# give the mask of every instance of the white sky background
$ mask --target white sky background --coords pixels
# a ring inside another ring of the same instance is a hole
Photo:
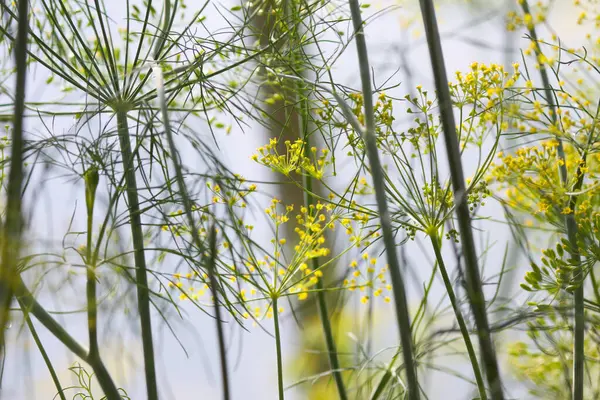
[[[155,348],[159,356],[158,367],[159,387],[164,399],[217,399],[220,395],[217,348],[214,320],[188,306],[185,320],[173,320],[182,341],[187,348],[188,358],[166,329],[156,328]],[[240,335],[240,329],[229,330],[229,363],[236,368],[230,372],[234,399],[271,399],[276,397],[275,341],[258,328],[249,331]],[[415,15],[416,7],[395,9],[366,27],[371,64],[374,69],[376,81],[380,82],[400,65],[398,45],[410,41],[412,50],[407,57],[414,73],[413,82],[431,88],[429,59],[423,36],[401,34],[400,21],[406,14]],[[39,354],[26,332],[20,334],[14,325],[9,334],[16,342],[9,346],[3,392],[4,398],[18,400],[51,399],[55,393],[54,386]],[[57,180],[50,181],[35,207],[35,223],[27,234],[30,241],[60,240],[67,227],[77,201],[79,213],[85,210],[82,185]],[[102,337],[105,362],[115,374],[118,385],[126,388],[132,399],[143,399],[145,390],[141,376],[141,346],[133,333],[139,324],[136,318],[131,322],[111,322],[112,330]],[[267,140],[252,129],[240,133],[234,129],[230,136],[220,136],[219,140],[225,162],[235,171],[250,179],[264,180],[270,176],[266,169],[252,162],[249,156]],[[466,70],[472,61],[491,62],[519,61],[518,55],[507,58],[494,49],[490,51],[475,47],[455,37],[443,36],[446,61],[451,80],[455,70]],[[575,17],[568,2],[559,1],[551,16],[551,24],[568,44],[577,45],[584,34],[574,26]],[[466,399],[468,395],[464,383],[442,374],[431,374],[428,384],[430,399]],[[449,5],[438,11],[442,32],[456,32],[456,28],[489,12],[482,9],[474,10],[458,5]],[[75,359],[39,325],[38,329],[65,387],[70,380],[68,368]],[[497,18],[492,22],[483,23],[462,31],[460,37],[468,37],[499,46],[504,46],[504,28]],[[333,71],[336,82],[359,88],[357,65],[353,43]],[[284,365],[299,348],[296,323],[285,317],[286,323],[282,330],[284,342]],[[508,236],[506,228],[494,224],[492,240],[499,242],[489,254],[490,268],[497,269]],[[394,320],[383,317],[374,350],[396,343],[396,326]],[[82,343],[86,343],[85,314],[63,318],[69,329]],[[425,280],[431,267],[423,258],[416,245],[410,244],[411,265],[423,268],[416,273]],[[40,71],[29,88],[29,99],[53,95],[48,89],[41,93],[46,76]],[[125,3],[121,1],[105,0],[110,14],[117,22]],[[404,82],[397,93],[405,94],[409,89],[402,71],[394,80]],[[34,119],[29,119],[25,128],[32,131],[40,128]],[[525,47],[529,43],[517,33],[515,46]],[[60,129],[69,129],[71,121],[63,121],[55,125]],[[382,304],[382,314],[393,312],[391,306]],[[438,279],[435,294],[442,295],[442,284]],[[209,6],[206,11],[210,21],[215,9]],[[301,399],[300,395],[289,392],[288,399]],[[485,214],[495,209],[489,200]],[[417,292],[410,291],[410,300],[417,300]],[[68,305],[70,299],[58,298],[59,302]],[[517,272],[517,284],[523,273]],[[418,18],[415,26],[420,28],[421,22]],[[496,5],[501,2],[482,2]],[[373,5],[368,12],[376,11]],[[462,372],[469,374],[468,367]]]

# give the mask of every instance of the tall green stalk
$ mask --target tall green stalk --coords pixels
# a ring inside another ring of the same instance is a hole
[[[580,281],[574,292],[574,328],[573,371],[572,400],[583,400],[585,381],[584,383],[585,363],[584,345],[585,335],[584,296],[583,271],[581,266],[577,277]],[[540,63],[539,68],[541,78],[544,92],[544,97],[550,110],[551,121],[553,125],[557,125],[558,121],[557,117],[555,95],[551,86],[547,70],[544,64]],[[573,212],[565,216],[567,232],[567,237],[569,241],[571,251],[570,255],[574,265],[579,265],[581,260],[577,244],[577,233],[578,229]],[[558,142],[557,151],[558,157],[565,162],[559,165],[559,171],[562,184],[566,187],[568,181],[568,177],[564,148],[562,140],[556,136]],[[537,60],[543,54],[540,47],[535,26],[532,24],[527,26],[528,31],[534,44],[535,53]],[[531,14],[527,0],[520,1],[522,9],[525,14]],[[572,196],[570,205],[574,205],[576,196]]]
[[[484,381],[474,348],[471,340],[469,332],[463,317],[452,286],[452,283],[449,277],[441,251],[441,241],[438,233],[430,235],[431,242],[448,297],[452,306],[467,352],[474,374],[480,397],[480,400],[487,400],[487,394]]]
[[[96,254],[92,249],[93,215],[96,191],[99,181],[99,177],[98,170],[94,167],[90,167],[84,174],[85,192],[87,215],[87,234],[86,257],[86,288],[88,323],[89,351],[91,355],[99,357],[99,350],[97,334],[97,306],[96,283],[97,279],[96,272],[96,261],[93,255]]]
[[[218,284],[215,271],[217,254],[216,243],[216,227],[214,226],[210,230],[209,244],[210,258],[208,268],[208,272],[215,311],[216,325],[219,349],[221,371],[223,386],[223,396],[224,400],[228,400],[230,397],[228,373],[223,326],[219,302],[219,297]]]
[[[156,376],[154,350],[152,336],[152,329],[150,309],[150,303],[146,261],[144,251],[144,242],[136,178],[133,158],[130,141],[127,117],[127,111],[116,109],[118,133],[122,159],[125,170],[125,184],[127,196],[131,230],[134,249],[135,272],[138,306],[138,311],[140,316],[142,343],[148,400],[158,400],[158,393]]]
[[[278,303],[278,295],[274,295],[272,298],[272,303],[274,322],[274,332],[276,344],[276,353],[277,371],[278,393],[278,400],[284,400],[283,372],[282,353],[281,341],[280,328],[279,318]]]
[[[467,194],[461,160],[461,154],[457,137],[452,102],[449,91],[440,37],[433,2],[429,0],[420,0],[421,13],[423,18],[439,104],[446,149],[448,157],[456,207],[456,214],[458,222],[464,257],[467,293],[471,306],[477,329],[480,348],[492,399],[497,400],[504,399],[502,384],[496,354],[492,340],[487,314],[485,298],[483,292],[469,209],[467,202]]]
[[[323,282],[320,278],[316,283],[317,289],[317,300],[322,329],[324,334],[328,358],[330,366],[338,392],[340,400],[347,400],[348,398],[342,375],[336,346],[330,319]],[[305,156],[309,158],[310,141],[306,119],[308,115],[308,99],[300,99],[301,108],[302,110],[299,116],[299,122],[304,139],[304,148]],[[303,174],[304,202],[307,208],[314,204],[313,187],[312,177],[307,174]],[[320,269],[319,259],[315,257],[311,259],[311,267],[314,272]],[[304,92],[300,82],[296,81],[298,93],[301,97]]]
[[[14,287],[19,273],[17,267],[19,256],[20,242],[22,226],[21,199],[21,194],[23,182],[23,156],[24,148],[23,125],[25,110],[25,99],[27,66],[28,0],[18,0],[18,22],[16,42],[14,46],[16,74],[14,113],[11,150],[11,160],[8,181],[7,196],[6,219],[2,228],[2,248],[0,270],[0,352],[4,352],[4,334],[10,318],[10,306],[14,292]]]
[[[376,137],[374,113],[369,62],[362,18],[358,0],[349,0],[357,50],[362,87],[366,128],[362,133],[365,144],[374,186],[376,200],[380,218],[383,238],[393,289],[396,316],[402,348],[407,380],[408,400],[416,400],[420,399],[420,389],[418,383],[416,363],[414,357],[410,319],[403,276],[399,264],[385,191],[384,175],[378,152]]]
[[[341,371],[339,360],[328,309],[326,296],[322,279],[319,279],[316,284],[317,290],[316,296],[320,319],[326,346],[329,364],[337,389],[340,400],[347,400],[347,394]],[[298,126],[299,138],[304,139],[304,153],[306,157],[310,157],[310,137],[308,133],[308,119],[310,112],[306,90],[303,82],[299,80],[294,80],[296,91],[296,99],[298,104],[300,104],[300,112],[298,112]],[[308,210],[315,203],[315,199],[313,193],[313,180],[310,175],[304,174],[302,179],[303,184],[304,203]],[[301,31],[302,24],[297,24],[294,28],[290,40],[292,43],[301,42],[301,38],[304,31]],[[292,6],[287,8],[286,16],[295,21],[302,19],[298,14],[298,8],[292,2]],[[302,47],[297,47],[291,54],[292,63],[294,68],[298,68]],[[317,257],[311,259],[311,267],[314,272],[320,269],[320,263]]]

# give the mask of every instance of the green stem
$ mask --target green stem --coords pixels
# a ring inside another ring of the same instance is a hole
[[[574,326],[573,373],[572,400],[583,400],[585,383],[584,379],[585,365],[584,342],[585,338],[584,293],[584,272],[581,266],[577,277],[580,281],[574,292]],[[544,64],[540,64],[539,68],[544,92],[544,96],[550,110],[553,125],[558,126],[557,107],[552,87]],[[577,246],[577,234],[578,228],[573,213],[566,215],[567,238],[573,251],[570,255],[574,265],[580,265],[581,258]],[[557,154],[564,162],[559,167],[561,181],[566,188],[568,179],[563,141],[557,137],[558,144],[557,149]],[[535,53],[538,60],[543,54],[540,47],[535,26],[532,24],[527,27],[534,45]],[[527,0],[522,0],[520,3],[524,14],[531,14]],[[576,205],[576,196],[571,196],[570,205]],[[581,188],[582,178],[577,182]],[[576,188],[571,192],[576,192],[580,189]],[[593,135],[593,129],[590,135],[590,140]]]
[[[486,400],[487,396],[486,389],[477,358],[470,336],[469,332],[463,317],[454,292],[451,281],[449,277],[441,251],[441,241],[438,234],[432,234],[430,238],[446,290],[462,335],[473,370],[481,400]]]
[[[336,346],[330,319],[322,281],[320,278],[316,285],[317,287],[317,299],[320,318],[325,339],[330,366],[338,392],[340,400],[346,400],[348,399],[343,378],[341,373],[341,369],[338,357],[337,346]],[[313,257],[312,269],[316,271],[319,267],[319,263]]]
[[[272,300],[273,313],[274,319],[274,332],[276,344],[277,375],[278,387],[278,400],[284,400],[283,372],[282,357],[281,342],[279,320],[279,314],[277,302],[277,298],[275,295]]]
[[[210,253],[210,259],[208,267],[208,273],[215,310],[215,314],[219,351],[221,363],[221,371],[223,386],[223,399],[228,400],[230,397],[228,378],[227,358],[225,348],[225,337],[223,329],[223,323],[221,318],[221,314],[218,297],[217,278],[216,280],[215,270],[217,253],[216,246],[216,228],[214,225],[211,229],[209,241]]]
[[[597,303],[600,304],[600,292],[596,278],[594,270],[594,269],[593,265],[590,269],[591,279],[593,289],[596,300]]]
[[[140,316],[142,343],[144,361],[147,395],[149,400],[158,400],[158,394],[152,333],[149,292],[146,263],[144,251],[144,242],[136,179],[127,120],[127,111],[117,109],[116,113],[117,117],[118,133],[121,148],[122,162],[125,167],[125,181],[134,251],[136,285],[137,289],[138,311]]]
[[[325,339],[330,367],[336,384],[340,400],[348,400],[342,375],[336,346],[334,338],[323,284],[320,278],[317,283],[317,299],[321,323]],[[308,114],[307,100],[301,100],[302,107],[302,111],[299,116],[305,143],[304,148],[305,156],[309,157],[310,141],[307,131],[306,122],[305,118]],[[307,174],[303,174],[304,198],[305,206],[309,209],[314,204],[313,187],[312,177]],[[312,270],[316,271],[320,269],[320,264],[318,258],[312,258]],[[303,93],[301,84],[297,82],[298,93]]]
[[[461,160],[461,152],[459,146],[454,118],[452,100],[450,96],[439,32],[432,0],[420,0],[421,13],[423,18],[439,104],[447,155],[449,164],[456,207],[456,212],[463,249],[467,287],[467,293],[471,306],[477,329],[480,348],[491,395],[492,400],[503,400],[504,396],[497,358],[491,336],[487,315],[486,304],[482,286],[471,222],[470,212],[467,202],[465,183]]]
[[[22,311],[30,332],[46,365],[57,390],[57,396],[59,396],[61,400],[66,400],[66,397],[63,391],[60,381],[58,377],[51,361],[38,335],[34,325],[22,301],[18,299],[19,304]]]
[[[154,59],[158,61],[160,54],[164,47],[164,44],[169,33],[168,31],[170,27],[171,17],[171,0],[165,0],[164,4],[163,13],[163,24],[159,34],[157,35],[158,39],[155,44],[154,51],[153,50],[154,55]]]
[[[577,285],[574,291],[574,336],[573,377],[572,396],[573,400],[583,400],[584,396],[585,350],[584,346],[585,336],[585,308],[584,287],[585,273],[581,264],[581,258],[577,242],[577,234],[578,228],[574,217],[578,196],[575,195],[570,197],[569,207],[574,211],[567,215],[567,236],[570,244],[571,252],[570,254],[573,265],[578,265],[579,269],[575,278]],[[574,192],[578,192],[581,188],[583,184],[585,174],[579,165],[576,171],[577,180],[574,186]],[[590,134],[590,144],[593,137],[595,123]],[[583,157],[584,161],[587,157],[587,149]]]
[[[10,305],[12,301],[14,292],[14,286],[19,275],[17,267],[19,256],[20,240],[22,227],[21,196],[23,181],[23,155],[24,149],[23,126],[25,111],[25,100],[27,65],[28,0],[20,0],[18,6],[18,17],[17,36],[14,50],[16,71],[15,96],[13,128],[11,138],[11,160],[8,180],[6,212],[2,233],[2,248],[0,270],[0,352],[4,351],[4,334],[10,318]]]
[[[420,396],[420,389],[418,383],[416,363],[414,359],[411,326],[404,281],[399,263],[385,192],[384,173],[379,157],[376,137],[370,72],[367,49],[364,33],[362,17],[358,0],[349,0],[355,36],[363,94],[366,130],[362,132],[370,165],[377,205],[379,213],[384,244],[391,278],[395,304],[395,309],[406,371],[408,396],[408,400],[418,400]]]
[[[90,350],[89,351],[91,355],[98,356],[99,350],[97,332],[97,289],[96,284],[97,280],[96,273],[96,260],[93,259],[92,243],[93,221],[93,214],[95,199],[95,195],[98,184],[98,172],[96,168],[90,167],[84,174],[86,203],[87,215],[87,234],[86,257],[86,276],[87,280],[86,285],[87,310],[88,318],[88,333]]]

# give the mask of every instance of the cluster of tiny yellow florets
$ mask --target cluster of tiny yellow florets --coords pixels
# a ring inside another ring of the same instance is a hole
[[[453,206],[454,202],[453,194],[450,190],[442,188],[439,182],[440,181],[436,181],[432,183],[425,183],[422,189],[423,197],[429,206],[434,209],[449,209]]]
[[[558,143],[555,139],[542,142],[541,146],[531,146],[518,148],[515,154],[505,154],[501,152],[498,156],[500,163],[493,165],[491,171],[491,180],[500,183],[500,188],[506,188],[506,204],[514,209],[529,215],[537,216],[541,221],[550,221],[562,219],[561,215],[573,214],[578,218],[587,215],[593,210],[594,198],[598,196],[600,189],[591,178],[595,178],[600,171],[596,169],[598,165],[598,155],[588,156],[587,162],[581,159],[580,154],[570,145],[564,145],[566,160],[560,158],[557,151]],[[574,210],[569,203],[572,193],[567,189],[573,187],[582,174],[586,176],[579,192],[577,203]],[[561,184],[560,166],[565,166],[570,180],[565,185]]]
[[[232,244],[225,239],[219,247],[219,278],[230,282],[226,285],[233,301],[242,318],[257,320],[273,317],[272,298],[292,295],[301,301],[307,299],[323,275],[323,269],[329,265],[330,251],[326,244],[325,231],[334,229],[339,225],[344,228],[350,237],[351,247],[369,245],[369,238],[378,236],[376,230],[370,230],[366,233],[361,232],[370,219],[368,215],[359,211],[339,213],[334,204],[318,202],[307,207],[302,206],[296,211],[293,205],[284,206],[278,199],[273,199],[264,212],[274,230],[274,236],[271,240],[272,248],[267,252],[261,248],[262,256],[258,255],[256,251],[249,252],[244,258],[229,262],[226,261]],[[168,286],[183,300],[191,300],[199,303],[210,300],[204,296],[210,295],[207,276],[196,272],[190,272],[184,275],[177,273],[170,278]],[[376,270],[376,258],[369,258],[366,254],[362,257],[368,265],[364,283],[356,280],[364,277],[357,268],[351,281],[345,282],[345,287],[349,290],[364,290],[371,288],[366,296],[380,296],[384,290],[390,289],[385,280],[386,267]],[[282,233],[287,231],[283,226],[294,222],[297,237],[289,243]],[[320,259],[315,268],[312,263],[314,259]],[[278,313],[283,312],[283,308],[279,307]],[[375,281],[383,287],[376,287]],[[357,207],[354,202],[349,206]]]
[[[212,194],[212,203],[221,203],[226,204],[232,207],[237,207],[244,208],[248,205],[245,199],[250,193],[255,192],[257,188],[256,184],[252,184],[242,187],[245,182],[245,179],[238,175],[238,180],[239,184],[235,187],[231,189],[223,191],[219,184],[213,184],[209,182],[206,183],[208,189]]]
[[[200,275],[197,271],[195,271],[184,274],[176,273],[171,276],[168,282],[168,287],[175,291],[179,291],[179,300],[186,300],[190,299],[193,301],[199,301],[201,297],[203,297],[208,289],[208,283],[207,285],[208,276],[204,273]]]
[[[393,112],[393,99],[382,92],[378,94],[378,96],[373,108],[375,123],[375,130],[378,147],[385,153],[397,151],[401,143],[398,139],[392,125],[395,119]],[[347,152],[348,157],[360,154],[364,151],[364,144],[360,134],[353,129],[344,116],[340,113],[338,108],[328,100],[323,100],[322,107],[316,109],[315,113],[317,117],[315,122],[318,126],[327,124],[345,130],[347,134],[349,145],[352,149]],[[350,107],[353,114],[361,125],[364,125],[365,120],[364,109],[364,101],[362,93],[358,92],[353,92],[348,95],[350,102]]]
[[[392,291],[392,286],[388,283],[386,275],[388,269],[387,265],[378,269],[377,266],[378,262],[377,258],[369,256],[365,251],[359,260],[352,260],[349,265],[350,269],[350,276],[344,280],[344,287],[351,291],[359,290],[362,294],[360,299],[361,303],[366,304],[373,297],[382,297],[386,303],[390,303],[391,299],[388,294]]]
[[[538,1],[529,3],[530,9],[528,13],[514,11],[509,11],[507,15],[507,20],[506,24],[507,30],[512,31],[525,27],[525,28],[530,29],[537,25],[545,22],[549,11],[549,6],[547,2]],[[524,0],[516,0],[521,5]]]
[[[223,189],[221,184],[208,182],[206,184],[210,201],[203,205],[197,204],[192,205],[191,210],[197,223],[201,225],[199,229],[200,236],[204,238],[206,236],[208,227],[207,223],[210,219],[209,215],[210,208],[218,205],[222,205],[232,209],[245,209],[247,205],[246,197],[257,190],[256,184],[246,184],[246,180],[241,175],[235,175],[234,179],[227,180],[227,189]],[[165,222],[162,226],[162,231],[167,231],[177,236],[191,233],[190,232],[184,210],[180,209],[168,214]],[[252,228],[248,225],[247,228]]]
[[[491,132],[495,135],[505,132],[509,127],[507,122],[508,106],[506,100],[519,81],[521,75],[518,63],[513,64],[513,72],[505,71],[503,66],[496,64],[484,64],[475,62],[470,65],[470,70],[466,72],[456,72],[456,81],[449,83],[451,95],[455,105],[458,109],[462,118],[458,127],[461,143],[464,148],[469,142],[481,147],[486,134]]]
[[[270,307],[268,300],[274,293],[278,296],[294,294],[301,300],[307,299],[309,292],[323,274],[322,270],[313,270],[307,266],[312,259],[329,255],[329,250],[325,245],[325,230],[334,228],[338,216],[333,213],[334,205],[318,203],[309,207],[302,207],[295,216],[297,241],[293,248],[295,253],[290,257],[286,256],[287,239],[281,236],[283,225],[289,223],[290,217],[294,212],[294,206],[283,206],[279,200],[273,199],[265,210],[265,214],[274,228],[275,234],[271,242],[273,250],[259,257],[254,251],[236,263],[226,263],[228,252],[232,244],[224,239],[219,247],[220,278],[228,280],[231,284],[229,288],[240,307],[243,317],[258,319],[271,316],[273,311]],[[178,273],[171,278],[168,286],[174,290],[178,290],[180,299],[198,301],[208,291],[207,275],[190,272],[183,276]]]
[[[459,71],[456,72],[456,81],[449,83],[451,94],[456,104],[460,107],[464,105],[470,105],[486,109],[491,109],[503,101],[505,90],[514,87],[520,77],[519,67],[518,63],[513,64],[513,69],[512,73],[507,72],[502,65],[492,63],[488,65],[483,63],[473,62],[470,66],[470,70],[466,73]]]
[[[326,167],[331,164],[328,148],[319,150],[315,146],[308,149],[305,141],[300,139],[293,142],[289,141],[284,141],[285,149],[285,153],[280,155],[277,147],[279,141],[275,138],[271,138],[269,143],[259,148],[258,153],[253,155],[251,159],[269,167],[274,171],[289,177],[292,172],[299,174],[305,174],[317,179],[323,179]]]

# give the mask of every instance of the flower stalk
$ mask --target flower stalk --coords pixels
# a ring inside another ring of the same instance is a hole
[[[585,335],[585,320],[584,278],[584,268],[580,266],[575,279],[580,282],[576,287],[573,294],[574,321],[573,330],[574,339],[573,354],[573,371],[572,400],[583,400],[585,384],[585,351],[584,347]],[[554,126],[558,125],[557,108],[554,94],[545,65],[540,62],[539,69],[543,87],[544,97],[550,110],[551,121]],[[578,249],[577,240],[578,226],[573,212],[565,215],[567,235],[570,245],[572,265],[581,265],[581,257]],[[543,54],[539,44],[536,30],[534,24],[528,24],[527,28],[533,42],[535,55],[538,60],[542,59]],[[559,171],[562,184],[566,187],[568,180],[566,162],[559,163]],[[561,138],[557,137],[557,152],[559,159],[566,160],[564,148]],[[524,14],[531,14],[527,0],[521,0],[520,4]],[[583,173],[581,173],[575,187],[571,192],[578,192],[583,182]],[[577,196],[571,196],[570,202],[571,210],[575,209]]]
[[[474,347],[472,343],[468,329],[465,322],[453,289],[441,251],[441,241],[438,233],[430,235],[431,242],[447,294],[455,315],[467,352],[473,371],[481,400],[487,400],[487,395],[485,385]]]
[[[23,158],[24,148],[23,125],[25,114],[25,101],[27,64],[28,20],[28,0],[19,0],[18,5],[18,19],[17,34],[14,52],[15,56],[16,81],[11,151],[11,160],[7,191],[6,218],[3,225],[0,272],[0,353],[4,351],[4,334],[10,318],[10,307],[13,297],[15,284],[18,279],[19,273],[17,266],[19,258],[20,241],[22,230],[22,221],[21,196],[24,173]]]
[[[125,177],[125,184],[128,203],[128,209],[134,249],[135,271],[135,278],[137,290],[138,310],[140,317],[141,331],[147,393],[149,400],[158,400],[158,391],[157,387],[151,317],[150,310],[150,301],[146,262],[144,250],[144,241],[142,229],[141,215],[133,157],[130,141],[126,110],[116,110],[119,140]]]
[[[486,304],[482,286],[477,256],[471,224],[471,218],[467,200],[467,195],[459,145],[453,111],[453,105],[449,90],[440,38],[433,2],[429,0],[420,0],[421,13],[423,18],[439,104],[446,149],[450,170],[456,208],[456,213],[463,249],[468,297],[470,302],[477,329],[480,348],[490,391],[492,400],[503,400],[504,396],[497,358],[492,339],[487,315]]]
[[[407,380],[407,399],[412,400],[420,400],[420,390],[418,382],[416,362],[413,353],[412,333],[405,286],[398,258],[385,191],[384,174],[378,152],[375,125],[371,84],[371,77],[363,23],[358,0],[349,0],[357,51],[364,102],[364,109],[366,128],[362,132],[363,139],[366,145],[366,151],[369,160],[375,194],[381,225],[381,229],[391,278],[394,297],[396,318],[398,324]]]

